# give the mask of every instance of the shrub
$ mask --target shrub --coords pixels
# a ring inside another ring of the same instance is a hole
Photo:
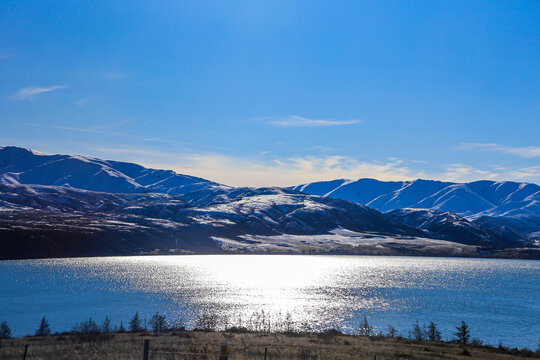
[[[475,338],[471,340],[471,345],[474,346],[482,346],[483,344],[482,340],[478,339],[479,338]]]
[[[94,320],[93,320],[91,316],[88,320],[77,324],[73,327],[73,331],[78,333],[87,334],[99,334],[100,332],[100,328]]]

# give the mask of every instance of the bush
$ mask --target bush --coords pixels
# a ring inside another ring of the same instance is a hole
[[[100,332],[100,328],[94,320],[93,320],[91,316],[88,320],[77,324],[73,327],[73,331],[78,333],[87,334],[99,334]]]
[[[474,346],[482,346],[483,344],[482,340],[478,339],[479,338],[475,338],[471,340],[471,345]]]
[[[8,325],[6,321],[2,321],[0,324],[0,339],[7,339],[11,338],[11,330]]]

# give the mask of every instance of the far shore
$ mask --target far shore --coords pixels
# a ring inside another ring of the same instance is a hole
[[[0,253],[0,261],[36,260],[83,258],[116,257],[156,256],[191,255],[316,255],[320,256],[329,255],[334,256],[338,255],[343,256],[384,256],[391,257],[395,256],[402,257],[429,257],[444,258],[497,259],[530,260],[540,260],[540,248],[511,248],[509,249],[504,249],[475,252],[469,252],[459,255],[460,254],[416,253],[418,252],[410,253],[394,251],[387,251],[383,252],[378,249],[365,249],[352,252],[337,251],[301,252],[303,253],[282,251],[283,252],[248,252],[244,251],[232,252],[217,251],[215,252],[199,252],[183,250],[173,251],[163,251],[143,252],[128,254],[113,254],[109,253],[101,254],[82,254],[80,255],[72,254],[60,256],[32,256],[13,258],[2,258]]]

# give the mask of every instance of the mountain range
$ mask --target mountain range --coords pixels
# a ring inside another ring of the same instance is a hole
[[[99,159],[85,156],[49,155],[18,147],[0,147],[0,259],[143,254],[248,252],[267,253],[326,253],[536,257],[535,241],[540,238],[540,188],[533,184],[480,182],[467,184],[456,184],[422,180],[411,182],[385,182],[369,179],[354,181],[343,180],[306,184],[289,188],[236,188],[168,170],[149,169],[137,164]]]
[[[410,219],[415,211],[418,218],[449,216],[446,212],[458,216],[485,230],[492,231],[502,236],[534,242],[540,240],[540,186],[530,183],[483,181],[464,183],[458,183],[424,180],[386,182],[372,179],[360,179],[355,181],[342,179],[338,180],[309,183],[292,187],[291,189],[314,195],[342,199],[362,204],[385,213],[404,214]],[[394,212],[399,209],[409,209],[406,211]],[[420,220],[414,222],[421,225]],[[433,210],[426,213],[426,209]]]

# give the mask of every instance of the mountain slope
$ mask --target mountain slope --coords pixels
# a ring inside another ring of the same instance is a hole
[[[245,240],[246,235],[274,236],[283,234],[298,235],[326,234],[338,228],[356,232],[386,235],[415,237],[423,235],[420,231],[393,221],[383,214],[361,205],[340,200],[309,195],[285,189],[273,188],[251,189],[247,188],[231,190],[227,197],[221,194],[205,205],[195,206],[183,200],[182,196],[173,194],[143,193],[110,194],[56,186],[28,185],[0,185],[0,234],[2,250],[0,258],[32,257],[109,255],[150,253],[158,249],[160,253],[175,249],[200,253],[222,251],[220,243],[214,237],[227,237],[249,245],[251,240]]]
[[[472,244],[493,247],[516,247],[521,245],[525,239],[521,239],[515,232],[497,233],[487,230],[472,222],[455,214],[447,212],[441,212],[429,209],[399,209],[388,212],[387,215],[396,222],[400,222],[409,226],[426,231],[427,237],[437,238],[467,244]]]

